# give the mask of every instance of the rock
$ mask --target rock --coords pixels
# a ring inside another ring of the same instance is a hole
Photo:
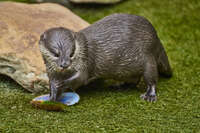
[[[93,3],[106,4],[113,4],[121,1],[123,0],[69,0],[70,2],[77,3]]]
[[[89,26],[89,24],[74,14],[69,10],[59,5],[55,4],[26,4],[17,3],[9,2],[0,2],[0,73],[8,76],[12,78],[26,89],[31,92],[39,92],[43,91],[48,90],[48,78],[46,72],[44,63],[41,54],[39,50],[38,43],[40,35],[46,30],[53,27],[66,27],[75,31],[79,31],[79,30]]]

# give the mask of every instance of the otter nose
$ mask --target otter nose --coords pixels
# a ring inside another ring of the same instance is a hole
[[[60,65],[60,67],[65,68],[66,68],[70,65],[70,61],[63,61]]]

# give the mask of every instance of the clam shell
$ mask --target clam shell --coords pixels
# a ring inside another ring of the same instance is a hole
[[[69,106],[73,105],[79,102],[80,98],[78,94],[73,92],[65,92],[67,93],[63,93],[61,97],[57,102],[59,102]],[[37,97],[32,100],[33,102],[38,101],[42,102],[45,101],[49,101],[50,97],[50,95],[48,94],[44,95],[42,95]]]

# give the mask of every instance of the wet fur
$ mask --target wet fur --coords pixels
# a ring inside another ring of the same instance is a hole
[[[71,88],[75,89],[81,86],[86,84],[92,80],[97,78],[112,79],[132,83],[138,83],[141,77],[143,77],[147,87],[147,92],[141,96],[144,99],[150,101],[156,101],[156,84],[158,79],[158,75],[160,74],[171,77],[172,73],[168,60],[167,56],[155,30],[149,21],[144,18],[140,16],[131,15],[125,14],[115,14],[108,16],[86,28],[76,33],[68,29],[62,28],[54,28],[47,31],[46,34],[49,32],[57,32],[64,36],[61,31],[68,31],[66,35],[73,36],[71,42],[67,41],[63,41],[63,47],[69,47],[66,45],[75,46],[73,57],[70,59],[71,63],[68,68],[64,69],[64,71],[59,71],[58,64],[52,59],[54,58],[48,48],[43,45],[52,45],[49,43],[45,43],[44,38],[45,32],[41,38],[40,45],[41,52],[44,58],[46,65],[48,74],[50,78],[50,86],[51,90],[52,100],[56,100],[59,96],[64,90],[63,88]],[[45,39],[53,39],[48,37]],[[69,60],[68,56],[65,60]]]

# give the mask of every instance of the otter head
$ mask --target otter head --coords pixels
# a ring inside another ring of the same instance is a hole
[[[59,72],[64,70],[68,68],[71,64],[71,59],[73,58],[75,50],[75,45],[74,32],[64,28],[52,28],[43,33],[40,37],[39,46],[40,46],[40,50],[41,52],[45,63],[48,71],[53,72]]]

